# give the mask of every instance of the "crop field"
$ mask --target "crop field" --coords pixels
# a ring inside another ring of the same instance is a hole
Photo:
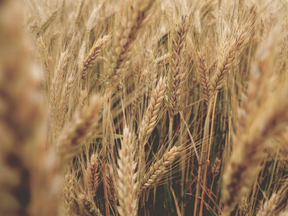
[[[198,216],[288,216],[288,0],[21,0],[0,0],[0,216]]]

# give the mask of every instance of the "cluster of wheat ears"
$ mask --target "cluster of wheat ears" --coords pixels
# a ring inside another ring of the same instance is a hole
[[[288,216],[288,210],[288,51],[288,0],[67,0],[0,0],[0,216],[69,216],[84,215],[89,216],[108,215],[132,216],[141,215],[250,216]]]

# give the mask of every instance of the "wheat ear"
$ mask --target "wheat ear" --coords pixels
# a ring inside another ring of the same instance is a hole
[[[74,178],[71,173],[69,173],[65,175],[64,186],[63,190],[65,211],[66,215],[71,215],[74,210],[75,200],[75,195],[74,188],[75,190],[74,182]]]
[[[288,33],[286,33],[286,36],[285,36],[281,45],[281,49],[278,56],[275,66],[275,72],[278,76],[279,81],[280,81],[281,75],[280,73],[283,66],[285,60],[285,56],[287,52],[288,48],[287,41],[288,43]]]
[[[244,134],[242,133],[238,134],[237,138],[238,142],[235,149],[232,154],[231,159],[224,174],[223,197],[224,208],[223,215],[229,215],[240,200],[249,190],[259,172],[261,167],[260,165],[265,159],[267,150],[272,150],[273,145],[269,139],[280,134],[281,133],[286,130],[286,126],[288,122],[288,116],[287,109],[288,102],[286,99],[288,95],[288,89],[286,86],[284,89],[280,89],[274,94],[270,94],[265,104],[263,104],[258,113],[250,117],[249,125],[247,126]]]
[[[88,95],[87,90],[81,90],[80,95],[79,101],[79,105],[81,109],[85,106],[85,103],[87,99]]]
[[[42,14],[42,10],[41,9],[35,2],[35,0],[32,0],[30,1],[35,11],[35,12],[38,22],[42,23],[43,18]]]
[[[137,215],[137,206],[138,202],[137,191],[137,181],[136,183],[137,176],[135,172],[137,164],[135,161],[135,145],[132,135],[127,127],[125,127],[123,133],[123,139],[120,152],[119,150],[118,169],[118,179],[117,184],[118,188],[117,188],[119,204],[118,211],[121,216],[132,216]]]
[[[84,65],[82,70],[80,74],[82,82],[82,89],[84,89],[84,85],[86,77],[87,71],[90,67],[91,68],[96,61],[105,44],[108,42],[109,36],[104,36],[104,37],[96,41],[90,51],[88,55],[84,61]]]
[[[212,168],[213,179],[219,174],[221,163],[221,161],[217,156],[214,162],[214,164]]]
[[[101,212],[100,211],[96,206],[93,200],[89,199],[86,195],[82,194],[81,193],[78,197],[78,202],[80,209],[80,211],[83,213],[80,215],[91,216],[102,216]]]
[[[211,92],[211,87],[208,74],[207,67],[205,61],[205,59],[203,53],[199,53],[199,62],[200,60],[199,67],[199,75],[201,79],[201,83],[200,81],[203,91],[203,93],[206,104],[208,107],[209,100],[210,102]]]
[[[160,78],[156,88],[153,92],[147,109],[144,115],[144,117],[140,126],[138,140],[140,145],[142,145],[145,141],[145,139],[149,137],[153,130],[156,125],[159,112],[164,98],[165,88],[165,78]]]
[[[100,96],[96,96],[92,98],[90,106],[84,108],[75,114],[73,122],[69,125],[71,126],[62,132],[58,139],[57,146],[57,152],[62,163],[64,165],[73,159],[78,154],[81,147],[84,143],[87,138],[91,135],[92,130],[97,124],[98,117],[98,113],[102,106],[104,100],[98,97]]]
[[[155,63],[158,64],[165,64],[169,63],[170,54],[168,53],[164,55],[156,59],[155,58]]]
[[[212,91],[220,90],[222,87],[224,83],[224,79],[228,72],[231,66],[235,60],[237,56],[237,53],[244,42],[246,37],[245,33],[241,31],[236,37],[232,44],[232,45],[229,46],[229,42],[224,45],[224,51],[223,53],[218,60],[217,68],[215,73],[211,80]]]
[[[50,90],[51,81],[52,77],[52,73],[50,67],[50,65],[48,59],[48,51],[42,37],[39,37],[37,41],[38,48],[40,55],[42,66],[44,70],[44,76],[43,85],[43,89],[44,89],[49,92]]]
[[[40,77],[38,76],[41,72],[36,68],[23,33],[22,19],[22,9],[17,1],[1,1],[0,6],[0,30],[1,34],[0,47],[0,102],[1,106],[0,113],[0,166],[2,171],[0,177],[0,209],[4,215],[56,215],[58,202],[59,192],[55,190],[51,193],[51,185],[57,171],[51,172],[54,168],[54,158],[49,158],[49,167],[45,166],[45,162],[47,159],[47,149],[45,145],[46,131],[44,114],[46,110],[44,106],[44,95],[39,91]],[[54,187],[58,188],[58,183],[54,181]],[[46,206],[42,205],[45,202]]]
[[[265,215],[275,215],[279,216],[282,214],[284,215],[288,213],[288,202],[287,204],[288,196],[288,188],[287,184],[284,184],[275,196],[278,197],[273,199],[276,199],[276,202],[273,201],[272,196],[267,202],[269,206],[268,205],[266,209],[265,206],[266,202],[264,205],[265,212],[266,212],[270,213]],[[261,211],[260,209],[259,214]],[[262,216],[261,214],[260,216]],[[270,204],[271,203],[273,204]],[[269,209],[271,210],[268,210]]]
[[[99,165],[98,163],[98,159],[96,154],[95,153],[91,156],[89,164],[88,165],[86,172],[86,176],[88,184],[88,187],[89,193],[92,199],[95,197],[96,193],[99,183],[99,174],[97,171]]]
[[[188,28],[186,23],[187,21],[187,16],[182,16],[181,21],[174,34],[172,44],[173,42],[172,49],[171,58],[171,62],[167,85],[168,103],[169,110],[170,116],[174,116],[175,115],[179,112],[180,108],[181,98],[181,89],[184,81],[186,77],[186,74],[184,64],[184,56],[185,42],[185,38]]]
[[[278,195],[274,193],[268,201],[266,201],[262,208],[261,208],[257,214],[257,216],[268,216],[273,214],[270,214],[274,211],[277,206],[277,202],[279,198],[279,196]]]
[[[37,33],[37,35],[38,37],[42,35],[43,35],[43,34],[55,19],[58,13],[58,9],[54,10],[51,14],[43,23],[40,27]]]
[[[91,30],[93,29],[94,21],[95,23],[95,18],[100,9],[104,3],[104,0],[102,0],[99,4],[93,11],[91,14],[87,24],[86,31],[87,44],[89,45],[88,41],[89,42]]]
[[[115,210],[117,211],[117,200],[118,200],[116,188],[116,181],[112,165],[106,164],[107,168],[107,184],[109,189],[108,191],[108,195],[109,201]]]
[[[132,43],[134,42],[140,30],[146,23],[146,19],[153,6],[156,1],[152,0],[137,0],[133,2],[133,7],[129,7],[127,17],[122,17],[121,27],[117,31],[114,39],[114,43],[111,50],[110,55],[110,64],[109,75],[110,89],[108,89],[108,92],[112,90],[116,86],[118,85],[125,74],[127,66],[130,64],[130,61],[127,61],[129,52],[130,52]]]
[[[81,16],[84,4],[86,0],[80,0],[79,4],[78,5],[75,17],[75,25],[78,25],[80,21]]]
[[[65,117],[66,112],[67,112],[69,96],[70,96],[70,92],[75,80],[75,79],[72,75],[68,80],[66,84],[65,85],[64,90],[64,94],[62,98],[58,113],[57,114],[57,120],[56,124],[57,134],[59,134],[62,129]]]
[[[53,116],[56,116],[56,106],[59,101],[60,101],[62,89],[62,85],[65,72],[66,72],[70,56],[67,51],[63,53],[62,53],[60,58],[56,72],[53,79],[51,90],[50,110],[50,112],[51,121],[53,121]]]
[[[140,191],[143,189],[148,189],[154,186],[156,186],[158,181],[160,181],[164,174],[168,171],[168,167],[169,167],[172,165],[176,158],[183,150],[183,148],[174,146],[173,148],[165,153],[160,160],[156,161],[153,165],[152,164],[147,174],[145,174],[140,184]]]

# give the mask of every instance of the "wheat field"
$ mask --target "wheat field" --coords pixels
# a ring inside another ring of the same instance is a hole
[[[0,0],[0,216],[158,216],[162,215],[177,216],[288,216],[288,26],[288,0],[45,0]]]

